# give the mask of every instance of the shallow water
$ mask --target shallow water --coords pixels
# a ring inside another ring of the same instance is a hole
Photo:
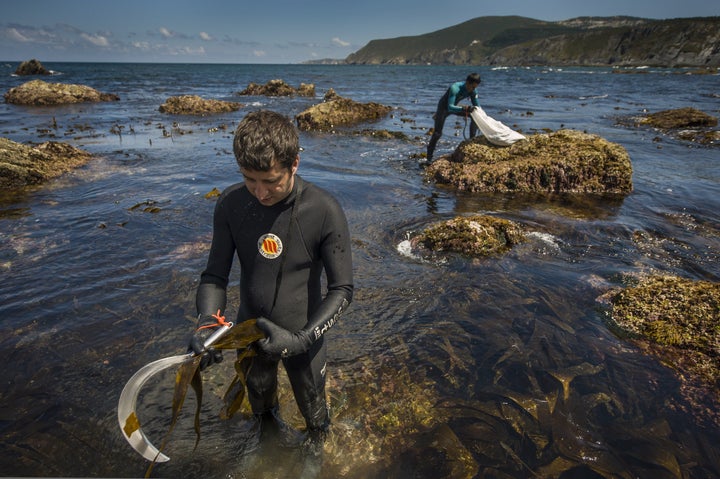
[[[231,149],[232,129],[247,111],[263,107],[295,116],[331,89],[346,97],[394,106],[393,115],[371,127],[405,132],[411,139],[382,141],[351,134],[301,134],[301,176],[334,192],[346,210],[353,237],[356,292],[351,308],[330,334],[329,394],[335,419],[321,477],[439,477],[526,477],[672,477],[695,478],[720,477],[720,429],[690,407],[673,372],[609,330],[604,306],[596,298],[633,275],[657,271],[716,282],[720,274],[720,173],[718,149],[679,141],[651,130],[624,126],[620,120],[659,110],[692,106],[718,117],[720,93],[719,77],[664,70],[614,75],[607,69],[481,69],[481,103],[488,114],[527,133],[564,127],[591,132],[626,147],[633,164],[634,192],[624,197],[460,194],[425,182],[412,156],[423,151],[435,104],[449,83],[464,78],[468,68],[371,66],[76,64],[47,64],[59,74],[49,80],[82,84],[120,95],[121,102],[35,109],[0,103],[0,135],[19,142],[66,141],[97,155],[87,166],[0,204],[0,354],[7,366],[2,370],[0,471],[5,475],[138,477],[148,466],[122,439],[114,410],[123,384],[144,363],[184,351],[194,310],[194,292],[208,249],[213,201],[203,195],[239,180]],[[206,377],[202,438],[195,452],[191,398],[167,449],[172,461],[155,466],[152,475],[167,477],[284,477],[303,465],[293,452],[260,451],[246,454],[250,421],[240,416],[228,422],[217,418],[219,398],[232,370],[228,360]],[[434,221],[468,213],[490,213],[522,223],[530,233],[530,241],[501,257],[481,260],[452,257],[430,261],[397,251],[403,240]],[[168,96],[180,94],[239,101],[247,105],[237,113],[203,118],[165,116],[156,111]],[[171,377],[148,387],[140,420],[158,443],[170,414]],[[315,84],[318,98],[234,97],[250,82],[263,83],[274,78]],[[436,154],[450,152],[463,137],[463,122],[449,120]],[[0,62],[0,91],[26,81],[10,75],[16,66]],[[284,417],[300,425],[286,386],[282,396]],[[444,456],[427,444],[446,444]]]

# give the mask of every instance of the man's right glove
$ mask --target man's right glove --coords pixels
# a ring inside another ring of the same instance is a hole
[[[190,340],[187,351],[189,353],[193,353],[196,355],[202,355],[199,367],[200,371],[202,371],[212,364],[223,362],[223,355],[221,350],[217,350],[211,347],[209,348],[204,348],[203,344],[208,335],[195,333]]]
[[[201,371],[213,364],[222,362],[223,355],[221,350],[217,350],[211,347],[205,349],[204,343],[213,331],[212,326],[217,325],[219,321],[224,321],[224,317],[220,316],[220,310],[216,315],[208,316],[200,315],[197,323],[201,325],[192,336],[189,342],[187,352],[202,356],[199,367]]]

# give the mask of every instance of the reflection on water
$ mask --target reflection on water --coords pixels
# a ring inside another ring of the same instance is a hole
[[[177,118],[179,129],[193,132],[164,138],[160,124],[171,130],[173,120],[156,112],[166,95],[192,93],[225,100],[247,84],[281,77],[291,85],[312,81],[321,95],[331,86],[343,96],[398,106],[397,114],[371,126],[406,133],[411,141],[381,141],[356,136],[302,134],[302,176],[333,192],[345,207],[352,231],[356,292],[352,306],[329,335],[328,391],[334,421],[321,472],[295,451],[256,446],[248,411],[228,421],[219,419],[220,399],[232,375],[231,360],[207,371],[201,439],[196,450],[192,419],[195,403],[190,393],[167,450],[172,461],[154,466],[153,477],[286,478],[300,470],[321,478],[416,477],[504,477],[720,478],[720,429],[687,410],[675,373],[616,336],[606,327],[603,306],[596,299],[631,275],[657,270],[695,279],[718,280],[720,190],[714,148],[695,148],[667,139],[659,150],[652,133],[615,126],[617,114],[664,109],[672,97],[705,106],[717,78],[661,74],[611,75],[586,69],[566,73],[542,69],[483,70],[487,111],[527,131],[564,126],[587,130],[625,145],[633,162],[635,191],[626,196],[463,195],[425,182],[413,156],[422,151],[437,95],[416,85],[443,86],[466,75],[465,68],[281,66],[65,66],[52,69],[72,71],[101,91],[116,91],[123,100],[110,105],[34,110],[0,104],[5,135],[16,141],[30,141],[55,118],[66,138],[98,155],[90,164],[45,186],[0,199],[0,350],[5,366],[2,370],[0,472],[23,476],[138,477],[148,466],[121,438],[115,409],[122,386],[136,370],[149,361],[183,352],[190,333],[198,275],[206,261],[214,199],[204,196],[239,179],[231,154],[230,130],[244,113],[204,119]],[[457,214],[493,214],[522,224],[530,239],[501,257],[476,260],[454,255],[429,260],[398,252],[398,245],[412,233]],[[153,441],[160,441],[169,420],[172,375],[146,385],[139,417]],[[257,98],[252,105],[295,115],[314,100]],[[281,374],[282,416],[293,426],[303,425],[286,381]],[[231,278],[229,315],[236,311],[238,274]],[[438,148],[448,151],[460,140],[448,129]],[[21,81],[0,77],[3,90]],[[110,130],[124,124],[122,139]],[[398,104],[397,95],[418,100]]]

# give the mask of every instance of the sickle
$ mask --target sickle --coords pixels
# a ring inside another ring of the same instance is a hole
[[[144,384],[153,376],[159,372],[177,365],[195,356],[194,352],[187,354],[163,358],[147,364],[141,368],[131,377],[122,390],[118,404],[118,422],[125,438],[135,451],[148,460],[156,462],[165,462],[171,459],[162,453],[154,446],[143,432],[135,411],[139,393]],[[233,322],[228,322],[220,326],[204,343],[204,349],[208,348],[233,327]]]

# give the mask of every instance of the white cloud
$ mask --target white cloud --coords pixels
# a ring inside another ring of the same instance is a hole
[[[81,37],[92,44],[96,46],[105,47],[109,46],[109,42],[108,42],[107,38],[101,35],[92,35],[85,33],[81,33]]]
[[[170,38],[174,36],[174,33],[168,29],[164,27],[160,27],[159,31],[163,37]]]
[[[6,36],[12,40],[20,42],[28,42],[32,41],[31,39],[25,36],[21,33],[15,28],[9,28],[7,29],[6,30]]]
[[[266,54],[266,52],[262,50],[254,50],[253,53],[254,56],[257,57],[264,57]]]
[[[336,37],[335,36],[332,40],[332,43],[339,46],[343,47],[347,47],[350,46],[350,43],[342,40],[340,38]]]
[[[150,49],[150,45],[149,43],[145,41],[140,41],[142,42],[134,42],[133,41],[132,46],[140,50],[142,50],[146,51]]]
[[[213,39],[213,37],[207,33],[205,32],[200,32],[200,34],[199,35],[202,40],[208,41],[212,41]]]
[[[205,51],[204,47],[201,46],[197,48],[188,47],[184,47],[177,51],[181,54],[186,55],[204,55]]]

